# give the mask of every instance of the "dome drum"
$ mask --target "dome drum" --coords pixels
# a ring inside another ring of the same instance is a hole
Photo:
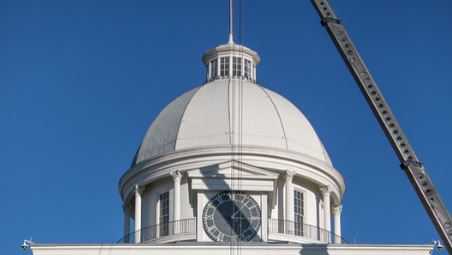
[[[239,161],[239,165],[244,164],[252,166],[264,170],[268,170],[280,175],[284,175],[288,171],[292,172],[295,177],[303,179],[319,187],[328,186],[331,188],[331,193],[337,203],[341,202],[342,196],[345,191],[345,186],[344,181],[340,173],[331,166],[307,155],[270,148],[260,147],[242,147],[239,153],[229,146],[219,146],[215,148],[211,147],[188,149],[172,153],[149,160],[136,165],[130,169],[121,177],[119,185],[119,191],[124,202],[133,198],[136,185],[144,187],[165,178],[169,178],[174,171],[178,171],[183,173],[197,169],[201,169],[218,164],[231,161]]]
[[[211,238],[207,233],[203,225],[203,213],[208,203],[218,192],[227,191],[242,192],[257,201],[262,214],[262,221],[260,227],[259,240],[267,242],[286,241],[302,243],[311,242],[331,242],[326,237],[319,240],[317,236],[296,235],[292,233],[285,233],[280,224],[294,226],[294,215],[285,213],[287,202],[286,194],[294,192],[302,192],[304,199],[304,208],[305,212],[303,226],[318,232],[325,232],[324,210],[322,205],[325,196],[320,189],[328,186],[328,195],[331,200],[331,207],[335,208],[341,204],[341,199],[344,189],[344,185],[339,173],[330,166],[308,156],[275,149],[259,147],[245,148],[238,154],[233,152],[233,147],[222,147],[214,148],[207,148],[192,148],[163,155],[136,165],[123,176],[120,184],[120,188],[124,203],[133,206],[137,195],[135,187],[140,187],[142,199],[142,209],[141,222],[142,226],[157,226],[161,224],[161,219],[158,215],[161,207],[159,197],[163,194],[168,193],[168,224],[183,222],[190,225],[191,232],[183,235],[172,235],[163,237],[156,240],[144,240],[147,236],[141,236],[143,242],[172,242],[188,240],[203,242],[212,242]],[[292,191],[287,191],[288,181],[292,184]],[[143,232],[143,235],[155,236],[155,233]],[[176,185],[180,193],[176,196]],[[144,227],[145,231],[150,227]],[[175,209],[177,203],[179,208]]]

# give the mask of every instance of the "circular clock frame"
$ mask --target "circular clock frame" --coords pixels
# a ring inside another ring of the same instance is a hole
[[[248,194],[242,192],[228,191],[224,191],[218,193],[210,199],[204,208],[202,218],[204,230],[213,241],[222,242],[252,241],[256,240],[257,234],[261,226],[261,210],[258,203]]]

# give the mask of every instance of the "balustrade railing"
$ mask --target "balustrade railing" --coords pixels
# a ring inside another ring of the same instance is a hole
[[[318,227],[313,225],[306,224],[293,221],[276,219],[268,219],[268,228],[269,234],[280,234],[294,236],[298,236],[309,240],[313,240],[328,243],[344,243],[344,240],[339,236],[327,230]]]
[[[145,227],[140,230],[133,232],[131,232],[116,242],[119,243],[135,243],[136,238],[140,238],[139,243],[143,243],[155,241],[166,238],[170,238],[177,235],[196,235],[196,218],[191,218],[187,219],[183,219],[160,224],[153,225]]]
[[[126,235],[121,239],[116,242],[119,243],[136,243],[136,238],[140,238],[138,243],[147,243],[162,240],[171,242],[172,241],[189,240],[196,239],[197,223],[196,218],[190,218],[153,225],[145,227],[138,231],[132,232]],[[328,243],[345,243],[342,238],[327,230],[312,225],[285,220],[273,219],[268,219],[268,235],[274,234],[287,235],[290,240],[299,237],[304,239]]]

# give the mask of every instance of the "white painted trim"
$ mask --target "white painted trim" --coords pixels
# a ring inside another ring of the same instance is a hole
[[[188,241],[192,240],[195,241],[196,239],[196,233],[179,233],[177,234],[176,234],[165,236],[160,237],[154,240],[150,240],[146,242],[144,242],[144,244],[148,243],[157,244],[161,244],[172,243],[180,241]]]
[[[231,161],[224,162],[217,164],[210,165],[205,167],[186,171],[189,178],[231,178],[233,179],[240,175],[240,179],[256,179],[260,180],[264,179],[269,180],[276,180],[280,174],[274,172],[257,167],[235,160],[229,160]],[[235,173],[234,171],[240,171],[239,173]]]
[[[191,190],[203,190],[216,191],[227,190],[248,191],[264,192],[263,191],[269,192],[273,192],[274,184],[272,180],[249,180],[243,179],[237,180],[213,178],[195,178],[197,179],[192,179],[191,184]]]
[[[171,171],[176,170],[185,171],[198,168],[209,165],[215,162],[221,162],[231,157],[234,153],[233,149],[229,146],[215,146],[213,147],[207,147],[182,150],[162,156],[143,162],[128,170],[121,178],[119,185],[121,195],[124,201],[130,200],[130,194],[133,186],[137,183],[141,185],[152,182],[157,179],[168,176]],[[330,186],[335,197],[341,198],[345,188],[344,180],[338,171],[324,162],[303,154],[271,148],[256,146],[244,146],[241,149],[241,155],[242,161],[247,162],[251,160],[255,162],[261,162],[264,164],[270,164],[287,169],[292,169],[297,175],[301,176],[321,185],[326,185]]]
[[[112,245],[76,245],[53,245],[35,244],[30,247],[34,255],[133,255],[147,255],[151,254],[158,255],[184,255],[188,254],[205,255],[229,255],[231,246],[227,245],[145,245],[141,244],[137,245],[130,244]],[[240,247],[241,254],[246,255],[264,255],[268,254],[281,255],[295,255],[304,254],[309,255],[313,254],[318,255],[429,255],[433,249],[433,245],[369,245],[365,244],[361,245],[320,245],[322,244],[272,245],[244,245]]]
[[[314,243],[318,244],[325,243],[314,239],[311,239],[300,236],[288,234],[274,233],[269,233],[268,238],[271,241],[286,241],[290,242],[303,244],[304,243]]]

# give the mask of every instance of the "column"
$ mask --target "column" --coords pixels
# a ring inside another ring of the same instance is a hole
[[[245,58],[243,57],[242,56],[240,60],[241,62],[241,77],[245,77]]]
[[[217,57],[216,60],[216,67],[215,71],[216,69],[215,77],[219,77],[220,75],[220,57]]]
[[[130,212],[129,205],[125,203],[123,206],[123,210],[124,222],[123,228],[124,236],[123,241],[124,243],[128,243],[130,239]]]
[[[208,75],[207,79],[208,81],[212,79],[215,76],[212,71],[214,70],[213,63],[211,59],[207,64],[208,68]]]
[[[138,185],[136,185],[135,188],[135,243],[140,243],[141,241],[141,212],[142,202],[141,191]]]
[[[171,174],[173,178],[174,186],[174,198],[173,205],[174,211],[173,215],[174,219],[174,233],[179,233],[179,228],[180,222],[178,222],[180,219],[180,207],[181,203],[180,192],[180,188],[182,175],[180,171],[175,171],[171,173]]]
[[[252,66],[253,72],[253,81],[256,81],[257,80],[256,75],[256,66],[253,62]]]
[[[325,239],[324,241],[330,242],[331,238],[330,234],[331,230],[331,209],[330,202],[331,204],[330,197],[330,191],[329,187],[325,186],[320,188],[323,198],[324,213],[325,219],[324,217],[325,227],[326,233],[321,234],[322,237],[325,237],[326,241]]]
[[[232,78],[233,74],[233,57],[235,57],[231,54],[230,56],[229,54],[229,74],[228,78]]]
[[[294,173],[290,171],[286,171],[285,182],[285,223],[286,221],[285,232],[287,234],[294,234],[294,225],[293,223],[294,219],[293,202],[294,204],[293,193],[294,193],[293,188],[293,179]]]
[[[342,240],[341,239],[341,219],[342,205],[338,205],[333,209],[334,217],[334,221],[335,239],[335,243],[340,244]]]

